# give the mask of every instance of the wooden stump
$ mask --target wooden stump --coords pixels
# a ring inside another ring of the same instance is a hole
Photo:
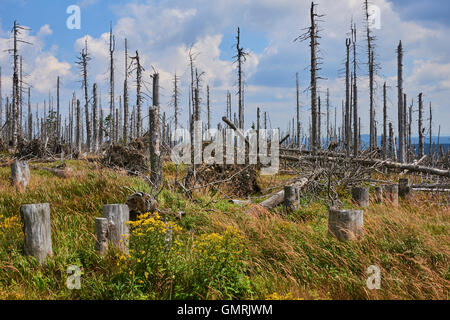
[[[398,194],[400,197],[405,198],[411,196],[411,187],[409,179],[400,179],[398,185]]]
[[[330,235],[334,236],[341,241],[356,240],[360,239],[363,235],[363,227],[364,223],[363,218],[363,211],[359,210],[338,210],[330,207],[329,212],[329,218],[328,231]]]
[[[394,205],[398,205],[398,185],[385,185],[384,187],[383,185],[384,195],[385,199]]]
[[[121,204],[113,204],[109,205],[104,205],[103,210],[103,218],[106,218],[108,221],[108,239],[112,245],[120,249],[125,252],[128,252],[128,244],[129,228],[127,223],[129,220],[129,209],[127,205]]]
[[[130,214],[130,221],[137,221],[137,216],[142,214],[149,213],[153,213],[157,211],[158,207],[158,202],[150,195],[142,192],[138,192],[127,197],[127,204],[129,208]]]
[[[95,234],[96,238],[95,245],[95,249],[99,254],[99,255],[103,256],[107,253],[108,249],[108,219],[104,218],[96,218],[95,221]]]
[[[294,206],[296,198],[295,195],[295,188],[292,186],[285,186],[284,189],[284,204],[287,212],[292,212],[295,210],[295,206]]]
[[[375,203],[379,204],[383,202],[383,188],[379,186],[377,187],[375,187]]]
[[[47,202],[43,204],[33,204],[21,206],[20,213],[24,228],[25,241],[24,244],[24,251],[25,255],[32,256],[37,260],[40,265],[44,263],[47,257],[52,255],[51,225],[50,222],[50,206]]]
[[[366,188],[358,187],[354,187],[352,190],[352,196],[353,200],[358,206],[363,207],[368,207],[369,205],[369,190]]]
[[[24,192],[25,191],[30,179],[30,172],[28,164],[26,161],[15,161],[11,166],[11,181],[12,185],[16,187],[20,192]]]

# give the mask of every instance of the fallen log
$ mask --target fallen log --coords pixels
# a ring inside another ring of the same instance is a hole
[[[274,208],[283,203],[284,201],[285,191],[284,189],[279,192],[264,201],[260,203],[260,205],[269,210]],[[290,186],[297,189],[300,189],[304,187],[309,181],[310,180],[306,178],[302,178]]]
[[[283,155],[279,155],[281,159],[293,161],[305,160],[316,161],[328,161],[333,162],[340,161],[344,161],[356,163],[363,165],[370,166],[378,166],[393,169],[403,170],[407,170],[411,172],[416,172],[434,175],[439,176],[450,177],[450,170],[441,169],[411,164],[405,164],[389,161],[355,158],[351,158],[343,159],[338,157],[316,156],[303,156],[299,157]]]

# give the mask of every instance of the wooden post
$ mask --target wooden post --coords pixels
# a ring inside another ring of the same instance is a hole
[[[95,234],[96,238],[95,243],[95,249],[101,256],[105,255],[108,249],[108,219],[104,218],[96,218],[95,221]]]
[[[360,239],[363,235],[363,211],[357,210],[339,210],[331,208],[329,210],[329,219],[328,230],[329,234],[336,237],[339,241],[355,240]]]
[[[11,166],[11,184],[17,188],[20,192],[24,192],[25,191],[30,179],[30,172],[28,164],[26,161],[15,161]]]
[[[41,266],[44,263],[47,257],[52,255],[51,225],[50,222],[50,206],[47,202],[43,204],[33,204],[21,206],[20,213],[24,228],[25,239],[24,246],[24,251],[25,255],[34,257]]]
[[[285,186],[284,189],[284,204],[287,212],[293,212],[295,209],[294,205],[295,201],[295,188],[292,186]]]
[[[129,209],[127,205],[121,204],[112,204],[110,205],[104,205],[103,210],[103,218],[106,218],[108,222],[108,228],[107,237],[111,244],[119,248],[125,252],[128,252],[128,244],[129,228],[127,223],[129,220]]]
[[[398,205],[398,185],[385,185],[384,187],[383,185],[384,195],[385,199],[392,203],[394,205]]]
[[[363,207],[368,207],[369,205],[369,192],[367,188],[358,187],[354,187],[352,190],[352,196],[353,200],[358,206]]]
[[[383,202],[383,188],[379,186],[377,187],[375,187],[375,203],[379,204]]]

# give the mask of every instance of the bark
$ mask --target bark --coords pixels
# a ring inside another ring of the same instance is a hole
[[[103,218],[106,218],[108,222],[108,239],[112,245],[127,253],[128,253],[128,242],[129,228],[127,223],[129,220],[129,209],[127,205],[119,204],[113,204],[109,205],[103,205]]]
[[[160,146],[160,134],[159,101],[159,74],[155,73],[153,76],[153,106],[150,110],[149,122],[150,134],[150,155],[151,169],[150,180],[152,183],[154,188],[159,189],[162,183],[162,168]]]
[[[24,245],[24,251],[25,255],[32,256],[37,260],[40,265],[44,264],[47,257],[52,255],[51,223],[50,218],[50,206],[47,202],[43,204],[33,204],[21,206],[20,211],[21,219],[22,219],[25,238]]]
[[[359,210],[339,210],[332,208],[329,209],[328,233],[336,238],[340,241],[359,240],[363,235],[363,218],[364,212]]]

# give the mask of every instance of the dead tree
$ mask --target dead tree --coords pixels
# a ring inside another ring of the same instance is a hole
[[[207,85],[207,129],[210,130],[211,128],[211,123],[210,106],[210,92],[209,85]]]
[[[243,64],[246,60],[246,56],[248,56],[248,53],[244,51],[244,50],[240,45],[240,29],[238,26],[236,41],[237,39],[236,48],[237,53],[235,57],[235,64],[237,61],[238,67],[238,105],[239,127],[240,129],[244,129],[244,108],[243,87],[243,69],[242,71]]]
[[[179,80],[179,77],[177,77],[176,72],[174,76],[173,83],[174,87],[172,96],[174,109],[174,114],[175,130],[179,129],[178,128],[178,123],[179,109],[178,105],[179,101],[180,92],[178,84]]]
[[[162,168],[160,146],[160,128],[159,105],[159,74],[155,72],[152,76],[153,82],[153,106],[150,110],[149,122],[150,134],[150,157],[151,167],[150,180],[156,190],[159,189],[162,184]]]
[[[360,145],[360,139],[359,135],[360,127],[358,127],[358,123],[359,119],[358,114],[358,101],[357,78],[357,69],[356,46],[356,38],[357,34],[356,27],[354,24],[351,31],[352,36],[353,56],[353,95],[353,117],[354,121],[353,125],[354,135],[353,141],[354,153],[354,157],[358,156]]]
[[[329,88],[327,88],[327,97],[326,102],[327,110],[326,125],[327,129],[326,138],[326,142],[327,148],[328,148],[330,140],[330,99]]]
[[[373,150],[376,148],[377,143],[375,133],[375,126],[374,93],[374,68],[375,70],[374,61],[374,44],[375,38],[372,33],[370,25],[371,21],[371,17],[369,13],[369,7],[368,0],[364,0],[364,8],[366,27],[366,36],[368,52],[369,81],[370,107],[370,149]]]
[[[115,120],[115,110],[114,87],[114,60],[115,42],[115,38],[112,32],[112,23],[110,26],[110,40],[109,44],[110,66],[110,120],[110,141],[111,143],[116,140],[115,132],[115,124],[117,120],[116,118]]]
[[[128,105],[128,56],[127,39],[125,39],[125,72],[123,100],[124,102],[124,115],[123,132],[123,136],[124,144],[128,144],[128,120],[129,116]]]
[[[422,158],[425,152],[424,151],[424,134],[425,128],[423,128],[423,102],[422,98],[423,94],[421,92],[418,97],[418,111],[419,115],[418,116],[418,124],[419,144],[419,158]]]
[[[14,21],[13,34],[13,50],[6,50],[13,53],[13,91],[11,111],[7,120],[11,125],[11,142],[13,148],[17,147],[18,138],[19,132],[19,111],[20,95],[19,91],[20,89],[19,82],[18,47],[18,43],[29,43],[18,38],[22,30],[30,30],[23,27],[18,24],[17,21]]]
[[[318,125],[317,102],[317,82],[318,78],[317,73],[320,69],[318,67],[319,64],[317,54],[319,43],[318,44],[319,34],[318,36],[319,31],[316,19],[322,17],[322,15],[318,15],[314,10],[316,5],[312,1],[310,11],[310,19],[311,23],[310,26],[306,32],[298,37],[293,41],[305,41],[309,39],[310,41],[311,62],[310,69],[311,79],[310,83],[311,97],[311,133],[310,144],[311,148],[315,153],[320,144],[318,134],[318,130],[317,125]]]
[[[96,82],[93,86],[93,140],[94,144],[93,151],[96,152],[98,151],[98,145],[99,147],[98,138],[98,129],[97,110],[97,85]]]
[[[406,151],[405,146],[405,134],[404,136],[405,129],[404,124],[405,126],[405,120],[403,98],[403,52],[402,43],[400,40],[397,51],[398,57],[398,74],[397,78],[398,82],[398,139],[399,155],[398,153],[399,158],[399,162],[404,163],[405,161],[405,155]]]
[[[80,102],[77,98],[76,105],[77,103],[76,116],[76,151],[77,153],[81,153],[81,117]]]
[[[31,141],[33,137],[33,118],[31,110],[31,89],[32,88],[28,87],[28,140]]]
[[[382,149],[383,159],[386,159],[387,145],[387,105],[386,86],[386,82],[384,82],[383,89],[383,132]]]
[[[430,111],[429,116],[430,114],[429,121],[429,154],[431,158],[433,157],[432,148],[432,106],[430,101],[429,108]]]
[[[81,50],[80,56],[78,57],[78,61],[76,62],[80,67],[83,80],[82,80],[84,92],[85,104],[85,113],[86,133],[86,140],[88,151],[91,151],[91,130],[89,114],[89,101],[88,90],[87,67],[89,60],[90,62],[90,57],[88,53],[87,42],[86,38],[85,44],[85,48]]]
[[[299,84],[298,71],[296,74],[296,104],[297,110],[296,108],[297,132],[297,146],[300,147],[300,100],[299,102],[300,95],[299,88]]]
[[[350,155],[350,145],[351,131],[350,133],[351,128],[350,121],[351,121],[350,116],[350,82],[349,84],[350,78],[350,70],[349,66],[350,62],[350,50],[351,40],[347,38],[346,41],[346,80],[345,78],[346,84],[346,89],[345,112],[345,129],[346,149],[346,153],[348,158]]]
[[[141,93],[142,81],[142,73],[145,69],[141,66],[140,61],[139,54],[137,50],[136,52],[136,56],[135,57],[131,57],[132,61],[135,63],[136,77],[136,83],[137,87],[136,92],[136,98],[137,114],[135,115],[136,127],[136,136],[139,137],[142,135],[142,119],[141,106],[142,100],[143,98]]]

